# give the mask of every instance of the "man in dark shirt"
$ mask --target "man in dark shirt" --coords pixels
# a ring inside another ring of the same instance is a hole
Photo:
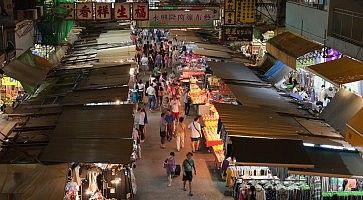
[[[172,139],[173,134],[174,130],[174,120],[175,120],[173,116],[170,111],[171,110],[167,110],[167,112],[165,118],[165,119],[167,123],[167,140],[170,142]]]

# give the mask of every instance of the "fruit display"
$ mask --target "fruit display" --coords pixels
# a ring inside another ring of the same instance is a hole
[[[217,163],[217,164],[219,167],[221,162],[222,163],[224,159],[225,155],[224,156],[223,144],[219,145],[217,145],[212,147],[214,156],[215,156]]]
[[[191,77],[198,76],[204,76],[205,73],[202,71],[182,71],[182,73],[180,77],[183,79],[190,79]]]
[[[193,104],[204,104],[207,102],[207,98],[206,91],[204,90],[202,90],[199,88],[200,87],[194,84],[191,84],[190,89],[189,96],[190,94],[191,99]]]
[[[210,113],[209,114],[205,114],[201,116],[202,122],[204,125],[204,126],[203,130],[206,141],[206,146],[208,147],[223,144],[223,142],[220,138],[220,136],[218,133],[218,122],[219,116],[214,106],[209,104],[206,105],[209,105],[210,111]]]

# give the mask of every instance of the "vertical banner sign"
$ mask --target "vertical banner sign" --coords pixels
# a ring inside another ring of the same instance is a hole
[[[145,21],[149,20],[149,7],[148,3],[133,3],[132,10],[132,14],[133,18],[131,19],[141,21]]]
[[[227,25],[231,25],[235,24],[235,14],[236,0],[225,0],[224,9],[224,24]]]
[[[131,18],[131,4],[129,3],[115,3],[114,15],[116,20],[130,20]]]
[[[246,10],[242,9],[243,5],[247,4],[244,2],[246,1],[250,1],[248,0],[235,0],[236,2],[236,9],[235,11],[236,17],[235,19],[236,23],[241,23],[242,21],[242,13]]]
[[[77,3],[76,8],[76,19],[81,20],[92,20],[93,18],[93,4],[91,3]]]
[[[96,17],[95,15],[97,21],[98,20],[110,20],[111,18],[111,4],[109,3],[96,3],[95,5]]]
[[[66,19],[71,20],[69,19],[73,20],[75,17],[74,11],[75,7],[76,6],[72,3],[67,3],[69,4],[61,4],[61,8],[62,7],[67,10],[68,14],[65,18]]]
[[[237,4],[236,13],[236,22],[239,23],[245,24],[248,23],[255,23],[256,19],[255,20],[256,10],[256,0],[236,0],[236,6]],[[239,16],[241,17],[238,17]]]

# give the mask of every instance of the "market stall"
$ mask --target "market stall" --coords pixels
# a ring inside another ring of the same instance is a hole
[[[75,196],[80,196],[84,199],[110,198],[123,199],[132,199],[136,191],[135,178],[133,174],[132,167],[136,159],[135,152],[136,150],[132,136],[133,127],[132,104],[121,104],[123,105],[85,106],[79,106],[65,107],[59,119],[53,135],[49,143],[41,154],[40,159],[42,162],[53,163],[70,163],[69,175],[66,190],[65,199],[74,199]],[[121,130],[118,124],[124,124]]]
[[[318,147],[304,147],[310,159],[314,163],[314,168],[308,169],[296,169],[289,168],[289,174],[293,174],[296,177],[305,177],[308,181],[309,185],[314,189],[314,199],[322,199],[324,200],[342,198],[349,200],[363,198],[363,172],[361,167],[363,163],[363,160],[359,153],[355,149],[335,148],[328,146],[328,148]]]

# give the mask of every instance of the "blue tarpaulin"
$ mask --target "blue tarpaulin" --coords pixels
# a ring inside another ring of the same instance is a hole
[[[280,81],[285,75],[289,73],[292,69],[285,65],[282,61],[278,60],[277,60],[271,68],[264,74],[263,79],[264,80],[270,83],[274,84]]]

